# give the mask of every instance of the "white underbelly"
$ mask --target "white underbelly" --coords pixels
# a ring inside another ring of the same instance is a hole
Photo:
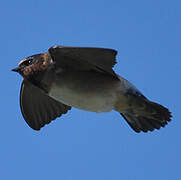
[[[67,105],[84,110],[88,111],[97,112],[106,112],[111,111],[114,107],[114,106],[116,99],[116,93],[114,89],[106,90],[108,89],[96,90],[90,90],[88,91],[83,89],[80,91],[81,90],[76,90],[76,88],[69,88],[66,86],[59,87],[55,85],[52,86],[54,87],[50,90],[49,95],[53,98]]]

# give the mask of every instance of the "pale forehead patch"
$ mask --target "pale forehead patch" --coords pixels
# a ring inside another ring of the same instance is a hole
[[[19,65],[26,61],[28,59],[26,58],[22,60],[17,64]]]

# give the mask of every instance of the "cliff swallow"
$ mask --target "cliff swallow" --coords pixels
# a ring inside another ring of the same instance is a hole
[[[116,59],[117,51],[111,49],[83,47],[75,47],[53,46],[45,53],[34,55],[26,58],[19,62],[19,66],[12,70],[19,73],[24,79],[21,86],[20,99],[21,112],[25,120],[32,129],[38,130],[42,127],[63,114],[64,114],[73,107],[88,111],[100,113],[114,110],[120,113],[133,130],[137,132],[145,132],[164,127],[171,119],[171,114],[168,109],[159,104],[152,102],[145,97],[138,89],[125,79],[114,72],[112,68],[116,63]]]

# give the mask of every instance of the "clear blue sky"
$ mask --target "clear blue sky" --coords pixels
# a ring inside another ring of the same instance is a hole
[[[93,0],[89,1],[83,0],[57,0],[53,1],[39,0],[24,1],[20,0],[8,1],[1,1],[0,14],[1,26],[0,30],[1,68],[0,74],[1,84],[1,100],[0,153],[0,179],[7,180],[51,180],[125,180],[131,180],[135,179],[144,180],[162,179],[167,180],[181,180],[181,143],[180,139],[181,117],[180,109],[181,105],[181,84],[180,80],[181,76],[181,1],[177,0],[170,1],[166,0],[129,0],[125,1],[117,0]],[[19,94],[22,78],[17,74],[10,71],[23,57],[46,51],[52,45],[88,46],[114,48],[118,50],[117,63],[115,70],[134,84],[149,98],[168,107],[173,112],[173,120],[166,128],[146,134],[137,134],[131,130],[121,116],[115,112],[96,114],[75,109],[48,125],[38,132],[29,128],[22,117],[19,105]]]

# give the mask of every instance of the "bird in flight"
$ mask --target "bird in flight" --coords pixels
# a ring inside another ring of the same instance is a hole
[[[168,109],[161,105],[151,101],[147,98],[134,86],[128,81],[114,72],[112,68],[116,63],[116,59],[117,51],[112,49],[87,47],[77,47],[53,46],[46,52],[41,54],[37,54],[26,58],[19,62],[18,67],[11,70],[19,73],[23,78],[20,94],[20,105],[22,114],[25,120],[30,127],[35,130],[40,130],[40,128],[66,113],[73,107],[88,111],[100,113],[107,112],[114,110],[120,113],[126,121],[135,132],[146,132],[163,127],[171,120],[171,114]]]

